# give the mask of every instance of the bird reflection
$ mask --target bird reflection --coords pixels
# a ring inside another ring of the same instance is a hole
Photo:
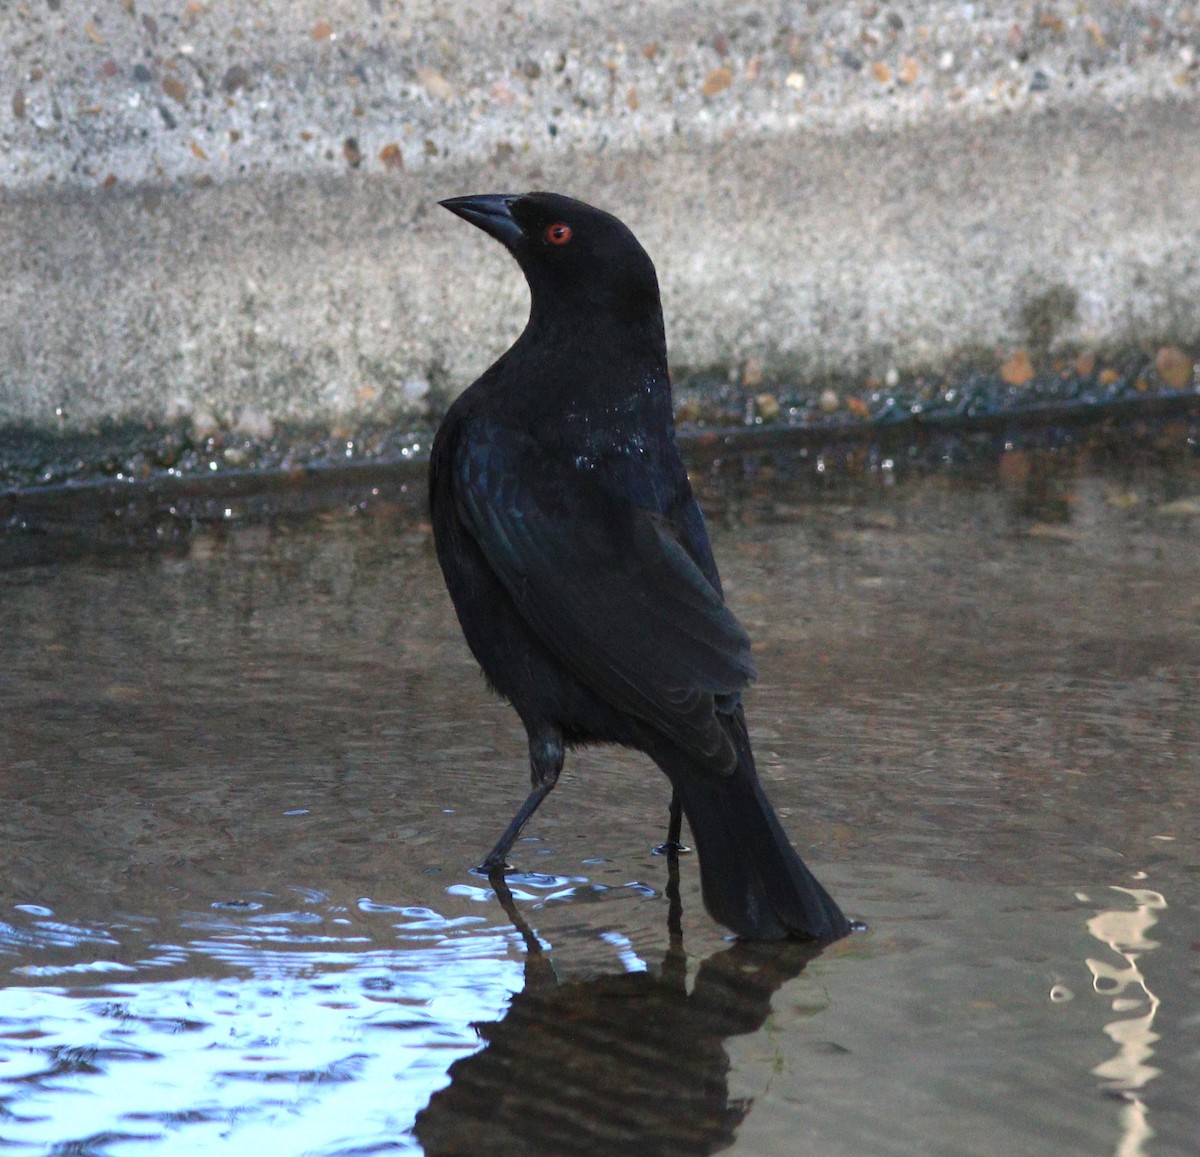
[[[486,1046],[450,1066],[451,1084],[434,1095],[416,1119],[414,1133],[429,1157],[508,1155],[602,1155],[710,1154],[730,1146],[751,1101],[729,1097],[726,1038],[755,1031],[766,1021],[774,992],[801,972],[820,949],[804,943],[738,943],[701,962],[690,994],[686,988],[687,962],[681,931],[677,865],[672,855],[668,887],[670,942],[660,970],[603,976],[560,983],[537,938],[519,912],[501,875],[492,879],[498,897],[527,945],[525,984],[499,1022],[475,1025]]]

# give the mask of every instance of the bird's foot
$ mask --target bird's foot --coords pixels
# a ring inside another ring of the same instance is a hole
[[[652,849],[652,854],[656,856],[688,854],[692,851],[691,847],[680,842],[676,841],[667,841]]]
[[[480,865],[473,869],[474,874],[490,877],[497,875],[501,876],[516,869],[503,857],[494,857],[489,855]]]

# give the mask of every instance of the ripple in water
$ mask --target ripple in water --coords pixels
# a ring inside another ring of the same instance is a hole
[[[92,958],[65,963],[26,964],[13,971],[27,981],[56,979],[57,985],[29,983],[0,990],[0,1115],[4,1144],[31,1151],[70,1150],[115,1157],[152,1150],[157,1155],[218,1151],[224,1154],[420,1152],[408,1134],[417,1112],[447,1080],[448,1065],[480,1047],[472,1022],[494,1020],[523,981],[519,937],[511,927],[491,927],[483,916],[447,920],[428,908],[403,908],[362,900],[362,911],[390,915],[390,945],[379,935],[333,935],[322,911],[267,911],[268,901],[238,908],[223,904],[180,923],[201,935],[180,945],[152,944],[134,964],[96,958],[97,951],[121,956],[121,941],[102,931],[61,923],[47,910],[24,905],[26,920],[0,925],[0,948],[30,958],[37,948],[84,951]]]

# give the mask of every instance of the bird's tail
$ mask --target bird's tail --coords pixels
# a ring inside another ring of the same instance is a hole
[[[746,939],[774,940],[792,937],[829,942],[848,934],[851,926],[839,907],[794,850],[759,782],[740,706],[729,719],[730,733],[738,753],[738,766],[732,775],[725,777],[699,771],[677,752],[658,761],[672,782],[697,846],[704,905],[713,918]]]

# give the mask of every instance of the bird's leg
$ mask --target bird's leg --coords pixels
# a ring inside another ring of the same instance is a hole
[[[666,843],[677,851],[680,846],[682,807],[677,793],[673,789],[669,810],[669,825]]]
[[[542,732],[536,735],[531,734],[529,739],[532,789],[498,842],[482,863],[479,870],[487,874],[502,872],[507,868],[507,856],[523,827],[555,785],[561,772],[565,754],[561,735],[556,732]]]
[[[682,807],[677,792],[673,791],[669,811],[669,823],[666,841],[654,849],[654,855],[674,855],[688,852],[692,849],[681,843],[681,831]]]
[[[523,827],[553,787],[553,782],[540,784],[533,788],[508,826],[501,838],[480,866],[480,871],[489,875],[496,871],[502,873],[508,867],[507,860],[508,853]]]

